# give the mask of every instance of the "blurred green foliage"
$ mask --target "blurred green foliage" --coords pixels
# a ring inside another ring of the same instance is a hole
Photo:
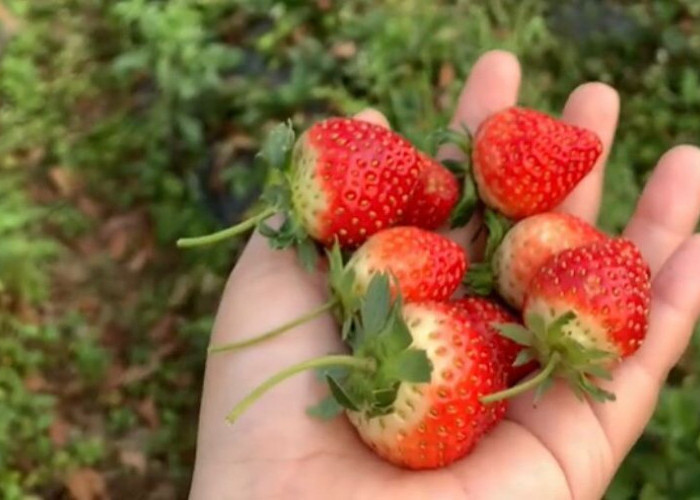
[[[583,81],[599,80],[618,88],[622,99],[620,125],[610,159],[600,223],[611,232],[621,230],[655,162],[671,145],[696,142],[700,134],[700,4],[694,0],[603,1],[494,0],[490,2],[398,0],[295,1],[251,0],[52,0],[7,0],[2,3],[20,20],[14,36],[4,32],[0,65],[0,297],[35,304],[50,297],[46,271],[65,248],[40,227],[46,219],[72,238],[94,229],[93,222],[65,207],[39,208],[22,194],[22,186],[43,180],[49,169],[59,164],[87,182],[89,193],[118,210],[145,207],[159,246],[166,250],[178,236],[203,233],[239,218],[255,198],[266,175],[253,160],[260,139],[275,122],[289,118],[300,129],[321,116],[350,113],[371,105],[386,113],[394,127],[425,149],[429,131],[446,124],[461,86],[476,58],[487,49],[502,48],[515,52],[523,64],[521,103],[558,113],[570,92]],[[56,364],[69,359],[88,386],[104,377],[112,354],[77,311],[51,324],[28,324],[5,302],[0,304],[0,496],[12,499],[54,490],[67,469],[108,461],[103,441],[128,432],[139,420],[131,409],[108,404],[100,410],[107,424],[103,435],[81,433],[56,455],[46,437],[49,413],[56,403],[51,396],[27,390],[22,380],[31,373],[51,373]],[[199,380],[175,394],[167,389],[182,371],[199,373],[213,305],[173,304],[172,288],[206,289],[214,297],[221,284],[217,279],[232,265],[230,249],[219,247],[180,255],[157,268],[158,279],[143,279],[142,302],[123,320],[133,344],[126,356],[132,362],[144,361],[155,346],[143,334],[146,326],[174,307],[186,317],[179,331],[191,352],[164,362],[157,377],[129,388],[133,397],[154,396],[160,413],[160,429],[152,435],[146,452],[184,492],[191,464]],[[700,376],[697,334],[692,348],[670,378],[653,421],[622,468],[608,495],[611,500],[700,498]],[[169,446],[179,436],[177,450]]]

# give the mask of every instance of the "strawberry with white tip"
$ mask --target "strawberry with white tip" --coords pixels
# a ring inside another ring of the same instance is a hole
[[[614,400],[614,395],[597,386],[592,379],[610,377],[609,369],[618,361],[636,352],[646,336],[651,293],[650,268],[633,242],[623,238],[612,238],[560,252],[550,259],[537,271],[527,290],[523,312],[525,327],[512,324],[498,327],[503,334],[524,346],[522,360],[536,359],[543,368],[535,377],[501,393],[488,396],[484,401],[490,402],[513,396],[536,386],[538,397],[556,377],[564,378],[579,396],[589,395],[597,401]]]
[[[420,172],[417,150],[401,135],[382,126],[357,119],[334,117],[313,124],[295,142],[292,127],[282,124],[272,130],[259,155],[266,160],[276,177],[263,196],[266,205],[259,214],[238,225],[208,236],[178,240],[178,245],[184,247],[201,245],[219,241],[256,227],[268,238],[274,248],[299,247],[304,262],[311,263],[315,254],[314,242],[330,247],[337,241],[343,248],[355,248],[376,232],[398,224],[417,185]],[[273,229],[264,222],[275,214],[284,214],[285,220],[281,227]]]
[[[522,310],[526,290],[532,278],[540,267],[551,257],[564,250],[603,240],[608,237],[593,226],[573,215],[557,212],[547,212],[522,219],[508,230],[490,259],[471,267],[466,280],[473,291],[480,294],[489,294],[494,288],[502,298],[517,310]]]
[[[380,457],[397,466],[410,469],[433,469],[446,466],[467,455],[504,415],[506,402],[485,405],[479,401],[482,396],[505,388],[505,379],[489,342],[461,309],[448,302],[419,302],[402,305],[400,299],[392,303],[388,277],[379,274],[373,279],[363,300],[350,337],[352,354],[328,356],[307,361],[286,369],[262,384],[236,406],[228,418],[232,423],[260,396],[273,386],[290,376],[309,369],[334,368],[333,373],[325,372],[331,395],[319,405],[309,409],[310,414],[331,419],[344,411],[364,443]]]

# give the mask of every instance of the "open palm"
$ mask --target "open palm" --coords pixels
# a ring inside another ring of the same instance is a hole
[[[700,308],[700,237],[692,235],[700,212],[700,150],[682,145],[666,153],[658,164],[624,233],[640,247],[653,272],[653,295],[648,336],[641,349],[615,369],[613,381],[604,386],[618,396],[616,402],[600,404],[579,401],[565,386],[555,386],[534,408],[530,394],[512,400],[507,417],[469,456],[441,470],[417,472],[405,471],[379,460],[361,443],[345,418],[322,422],[307,417],[305,409],[325,396],[325,388],[310,373],[297,376],[265,395],[231,427],[224,416],[249,391],[281,368],[342,349],[332,317],[321,317],[278,338],[238,353],[211,356],[207,364],[199,429],[197,455],[191,498],[220,499],[394,499],[451,499],[506,500],[530,495],[538,499],[600,499],[619,465],[651,417],[663,381],[686,347]],[[322,276],[312,276],[300,268],[292,251],[272,251],[261,237],[253,236],[229,280],[218,313],[211,343],[218,344],[259,334],[316,307],[326,299]],[[562,114],[564,120],[596,131],[607,147],[598,165],[560,207],[593,223],[600,205],[604,164],[615,132],[619,105],[616,91],[602,84],[589,82],[573,91]],[[465,124],[473,131],[490,114],[516,103],[520,77],[519,63],[508,52],[488,52],[475,65],[461,95],[452,124]],[[383,116],[368,110],[361,118],[385,124]],[[467,239],[465,230],[453,234],[458,241]]]

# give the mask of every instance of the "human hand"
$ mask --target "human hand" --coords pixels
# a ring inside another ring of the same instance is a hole
[[[362,444],[345,418],[324,422],[309,418],[304,411],[327,394],[311,372],[290,379],[261,398],[232,426],[224,419],[231,408],[256,386],[283,367],[343,349],[331,315],[320,317],[279,337],[234,354],[212,355],[207,362],[199,426],[197,456],[191,492],[192,498],[219,499],[282,498],[286,499],[347,498],[457,499],[466,498],[505,500],[529,495],[543,499],[596,499],[602,496],[620,464],[649,421],[667,373],[685,350],[700,310],[700,237],[692,235],[700,213],[700,149],[681,145],[667,152],[660,160],[624,233],[638,245],[653,271],[652,300],[647,339],[640,350],[613,370],[613,380],[600,385],[617,396],[616,401],[601,404],[579,400],[564,384],[556,384],[534,408],[531,393],[512,399],[507,417],[464,458],[443,469],[419,472],[402,470],[381,460]],[[271,250],[258,234],[252,237],[230,277],[220,305],[211,342],[222,344],[256,335],[297,317],[326,301],[322,277],[308,273],[299,266],[292,251]],[[606,149],[597,165],[560,207],[593,223],[600,207],[604,165],[616,128],[619,106],[617,93],[605,84],[589,83],[574,90],[563,111],[563,120],[594,130],[602,139]],[[475,65],[458,102],[452,125],[465,123],[473,133],[486,116],[516,103],[521,69],[512,54],[496,51],[485,54]],[[386,125],[386,120],[375,111],[366,111],[361,118]],[[453,233],[454,239],[465,244],[469,228]],[[441,155],[455,155],[448,148]]]

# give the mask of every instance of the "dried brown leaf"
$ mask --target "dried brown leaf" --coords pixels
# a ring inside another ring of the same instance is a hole
[[[446,88],[454,82],[456,75],[455,69],[453,65],[449,63],[443,63],[440,69],[438,81],[438,87],[442,89]]]
[[[357,49],[356,44],[352,41],[344,41],[346,42],[341,42],[334,45],[331,50],[332,54],[338,58],[343,59],[349,59],[355,56]]]
[[[71,496],[75,500],[107,500],[110,498],[107,491],[107,485],[103,476],[97,470],[90,468],[83,468],[71,472],[66,479],[65,484]]]
[[[141,401],[136,408],[137,412],[150,428],[155,429],[160,426],[160,421],[157,408],[155,402],[153,398],[149,396]]]
[[[50,179],[60,195],[66,198],[72,198],[80,189],[80,181],[74,172],[68,168],[59,166],[51,168],[48,173]]]
[[[54,445],[57,447],[63,447],[68,441],[71,428],[70,424],[60,416],[55,416],[48,429],[49,437]]]
[[[119,459],[123,466],[133,469],[141,475],[145,474],[147,469],[147,459],[143,452],[133,449],[122,449],[119,453]]]

